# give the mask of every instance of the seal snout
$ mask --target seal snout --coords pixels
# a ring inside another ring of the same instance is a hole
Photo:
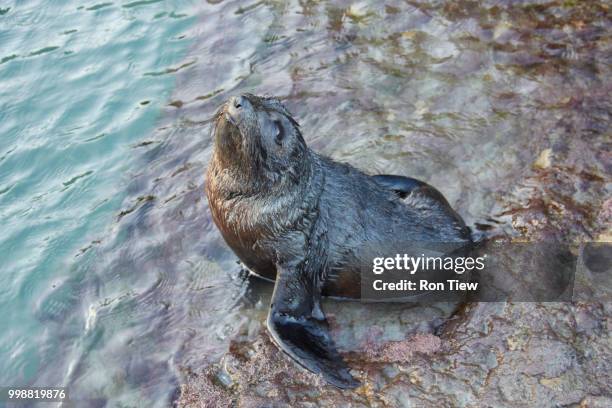
[[[243,105],[243,101],[244,97],[242,96],[235,96],[230,98],[230,105],[234,107],[236,109],[240,109]]]
[[[226,105],[225,114],[226,119],[231,123],[235,125],[240,124],[242,116],[245,112],[248,107],[248,102],[246,98],[242,95],[238,96],[234,96],[229,99]]]

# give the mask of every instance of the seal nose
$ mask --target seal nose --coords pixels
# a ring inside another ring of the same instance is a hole
[[[225,109],[225,113],[226,119],[230,122],[234,124],[238,124],[241,120],[244,110],[248,105],[247,101],[244,96],[234,96],[229,98]]]
[[[243,105],[243,96],[237,96],[231,98],[231,104],[234,108],[238,109],[242,107]]]

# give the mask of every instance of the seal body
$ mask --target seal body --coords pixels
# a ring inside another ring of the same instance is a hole
[[[248,268],[257,274],[276,281],[268,323],[273,340],[297,362],[311,371],[321,373],[331,383],[340,387],[352,387],[358,384],[348,371],[329,336],[324,315],[320,306],[320,296],[359,298],[361,266],[371,261],[372,251],[383,250],[391,242],[457,242],[457,249],[471,245],[470,232],[460,217],[437,190],[423,182],[400,176],[370,176],[349,165],[335,162],[307,148],[297,123],[278,100],[246,94],[232,99],[221,108],[217,116],[214,133],[215,148],[206,176],[206,191],[212,216],[225,241]]]

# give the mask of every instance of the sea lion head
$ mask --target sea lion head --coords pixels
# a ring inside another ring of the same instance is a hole
[[[215,142],[215,155],[221,165],[241,172],[246,176],[274,181],[288,177],[295,179],[299,177],[301,171],[304,166],[304,157],[308,150],[300,131],[299,126],[288,111],[277,98],[256,96],[251,94],[244,94],[232,97],[221,107],[218,113],[213,133]]]

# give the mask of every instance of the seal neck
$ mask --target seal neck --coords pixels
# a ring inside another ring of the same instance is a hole
[[[226,157],[216,145],[211,164],[224,194],[230,197],[241,196],[269,196],[276,193],[284,194],[293,190],[299,190],[301,185],[307,185],[312,173],[313,153],[306,147],[296,152],[291,165],[282,167],[271,165],[262,157],[251,157],[247,160],[237,160]]]

